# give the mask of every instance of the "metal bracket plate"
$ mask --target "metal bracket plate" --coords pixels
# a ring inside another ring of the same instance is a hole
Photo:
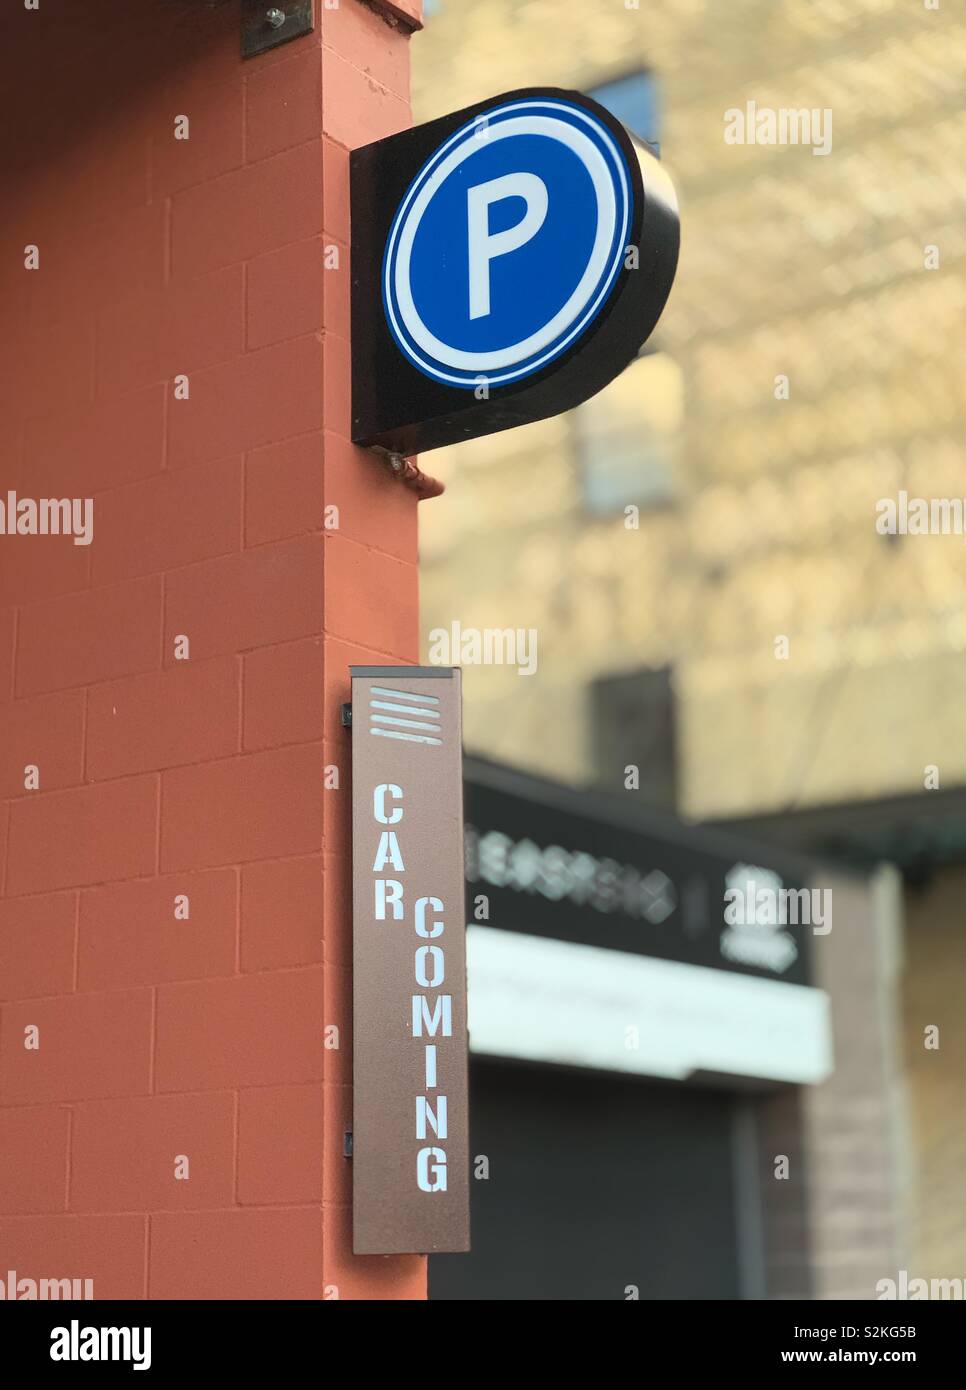
[[[311,32],[314,26],[312,0],[278,0],[274,4],[269,0],[242,0],[241,19],[241,58],[253,57]]]

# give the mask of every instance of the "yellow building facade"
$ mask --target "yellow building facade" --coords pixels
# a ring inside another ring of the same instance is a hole
[[[559,780],[623,788],[622,767],[600,768],[594,686],[624,673],[666,671],[673,696],[677,810],[689,818],[738,819],[901,798],[912,820],[934,791],[966,786],[966,537],[955,523],[966,499],[966,109],[966,12],[950,0],[682,0],[638,5],[622,0],[434,0],[414,49],[414,116],[422,121],[518,86],[550,85],[594,91],[637,78],[648,82],[655,116],[649,131],[679,192],[682,254],[670,302],[644,356],[598,398],[566,416],[430,454],[423,465],[446,482],[446,496],[422,509],[421,552],[424,656],[442,630],[518,630],[536,635],[537,669],[526,675],[508,663],[464,666],[467,747]],[[905,1089],[909,1128],[895,1150],[907,1203],[907,1252],[912,1274],[966,1277],[966,1224],[958,1217],[966,1061],[961,1003],[966,964],[958,896],[962,867],[917,889],[907,876],[904,945],[896,965]],[[737,143],[739,114],[750,131],[754,112],[809,111],[817,122],[810,143]],[[901,499],[946,502],[947,532],[889,534],[882,520]],[[856,1153],[859,1189],[880,1159]],[[928,1051],[923,1036],[935,1026],[943,1043]]]
[[[426,456],[448,493],[422,512],[423,644],[437,628],[535,630],[539,653],[535,675],[497,664],[466,669],[468,747],[576,783],[594,776],[589,682],[640,668],[670,668],[675,695],[680,810],[714,818],[923,788],[925,767],[938,765],[944,783],[966,779],[966,703],[957,697],[966,645],[966,543],[962,534],[885,536],[875,529],[880,498],[966,496],[962,443],[966,435],[966,223],[962,220],[966,14],[945,0],[935,9],[916,0],[689,0],[637,6],[623,1],[437,0],[414,47],[414,109],[420,121],[520,85],[572,86],[587,91],[643,71],[656,86],[662,158],[679,191],[683,243],[676,284],[647,356],[598,399],[570,415]],[[728,142],[750,101],[759,111],[793,109],[827,113],[829,146]]]

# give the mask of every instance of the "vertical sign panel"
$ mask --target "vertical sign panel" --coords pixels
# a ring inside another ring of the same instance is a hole
[[[458,668],[352,667],[353,831],[353,1199],[354,1251],[359,1254],[457,1252],[469,1249],[466,980],[464,900],[460,675]]]

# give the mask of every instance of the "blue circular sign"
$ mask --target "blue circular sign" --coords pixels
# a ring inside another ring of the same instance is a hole
[[[590,109],[562,99],[533,96],[509,101],[482,113],[452,134],[420,169],[395,213],[386,243],[382,269],[383,306],[391,335],[406,358],[425,375],[455,387],[500,386],[533,375],[573,345],[593,322],[606,301],[624,262],[633,209],[632,186],[624,154],[607,124]]]

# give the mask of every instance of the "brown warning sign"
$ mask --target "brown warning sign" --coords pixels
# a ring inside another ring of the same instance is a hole
[[[467,1050],[460,675],[458,668],[352,667],[353,921],[353,1249],[358,1254],[458,1252],[469,1250]]]

